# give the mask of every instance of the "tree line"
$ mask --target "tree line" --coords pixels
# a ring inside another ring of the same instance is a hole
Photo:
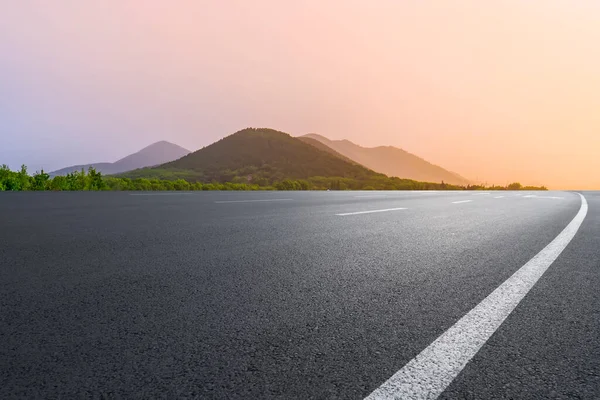
[[[0,191],[196,191],[219,190],[548,190],[544,187],[524,186],[519,183],[513,183],[505,187],[501,186],[470,185],[463,186],[441,183],[422,182],[383,175],[368,176],[362,179],[343,177],[313,177],[306,179],[284,179],[272,184],[268,184],[233,182],[194,182],[183,179],[135,178],[104,176],[92,167],[87,170],[74,171],[64,176],[51,176],[43,170],[30,175],[25,164],[17,171],[13,171],[6,165],[1,165],[0,170]]]
[[[244,184],[228,182],[224,183],[212,183],[190,182],[183,179],[170,180],[162,179],[152,179],[140,178],[134,179],[106,176],[91,167],[87,170],[74,171],[64,176],[57,176],[51,177],[47,172],[42,171],[29,175],[27,168],[24,164],[19,171],[11,171],[7,165],[1,165],[0,170],[0,191],[169,191],[178,190],[182,191],[195,190],[253,190],[266,189],[255,185]]]

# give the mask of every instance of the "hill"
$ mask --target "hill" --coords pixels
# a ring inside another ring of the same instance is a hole
[[[178,159],[161,165],[132,170],[106,177],[92,169],[87,172],[76,171],[65,176],[52,177],[41,171],[29,177],[25,166],[18,172],[11,171],[7,166],[0,167],[0,190],[204,190],[348,190],[501,190],[508,189],[504,187],[461,186],[446,183],[423,182],[387,176],[373,171],[355,162],[350,161],[330,148],[323,148],[324,144],[316,144],[314,139],[302,140],[272,129],[247,128],[224,138],[212,144]],[[534,189],[515,183],[508,186],[510,190]]]
[[[357,162],[339,153],[326,145],[315,139],[307,136],[296,137],[300,140],[315,147],[320,150],[328,153],[347,162],[354,164],[358,164]]]
[[[71,172],[83,169],[87,171],[90,166],[105,175],[114,174],[145,167],[154,166],[178,159],[190,153],[190,151],[172,143],[165,141],[159,141],[144,148],[113,163],[105,162],[81,165],[75,165],[51,172],[50,176],[66,175]]]
[[[249,182],[260,185],[267,185],[290,179],[294,180],[318,177],[336,177],[363,180],[380,176],[385,177],[357,164],[345,160],[327,151],[323,151],[285,133],[270,129],[247,128],[224,138],[208,146],[174,161],[152,168],[146,168],[128,172],[120,176],[134,178],[181,178],[198,182]]]
[[[336,152],[364,166],[380,173],[392,176],[420,181],[433,182],[443,182],[460,185],[466,185],[470,183],[466,178],[431,163],[415,155],[398,148],[390,146],[383,146],[372,148],[363,147],[347,140],[331,140],[323,136],[316,134],[307,134],[299,138],[316,140]]]

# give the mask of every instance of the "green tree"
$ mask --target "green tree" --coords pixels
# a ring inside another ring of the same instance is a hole
[[[169,180],[162,180],[161,183],[161,190],[167,191],[171,191],[175,190],[174,186],[174,182]]]
[[[139,179],[135,179],[132,181],[133,189],[132,187],[133,190],[142,191],[149,191],[153,188],[149,180],[144,178],[137,178]]]
[[[191,184],[191,190],[198,191],[204,190],[203,184],[200,182],[194,182],[196,183]]]
[[[17,175],[19,183],[19,190],[25,191],[30,189],[32,185],[31,179],[27,172],[27,167],[24,165],[22,165],[20,170]]]
[[[43,191],[48,189],[49,187],[49,178],[50,180],[49,174],[45,173],[42,168],[41,172],[37,172],[33,175],[32,180],[31,188],[35,191]]]
[[[85,189],[85,173],[82,169],[81,171],[74,171],[66,175],[66,184],[67,190],[74,191],[81,191]]]
[[[520,183],[516,182],[508,185],[508,190],[520,190],[522,189],[522,185]]]
[[[299,180],[297,181],[300,187],[300,190],[310,190],[311,187],[310,182],[309,182],[306,180]]]
[[[172,183],[175,190],[185,191],[190,190],[190,184],[186,181],[182,179],[178,179]]]
[[[12,171],[7,165],[3,164],[0,168],[0,181],[3,185],[5,191],[16,191],[21,190],[20,180],[17,173]]]
[[[65,176],[55,176],[54,178],[50,180],[49,185],[49,189],[55,191],[60,191],[69,190],[68,185],[68,183]]]
[[[87,185],[86,185],[88,190],[98,191],[106,189],[106,184],[103,179],[101,172],[96,171],[94,167],[89,167],[86,181]]]

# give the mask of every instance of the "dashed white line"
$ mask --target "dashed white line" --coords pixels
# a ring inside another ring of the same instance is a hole
[[[563,197],[553,196],[547,196],[529,195],[525,195],[524,198],[537,198],[554,199],[563,199]]]
[[[353,196],[356,198],[383,198],[388,197],[385,195],[365,195],[361,196]]]
[[[586,217],[588,206],[585,197],[581,195],[581,206],[579,212],[561,233],[541,251],[517,271],[474,308],[395,374],[366,398],[367,400],[408,399],[435,399],[443,392],[504,321],[571,241]]]
[[[451,203],[453,204],[458,204],[471,202],[474,200],[462,200],[460,201],[455,201]]]
[[[372,210],[353,212],[345,213],[340,213],[334,215],[341,216],[346,216],[363,214],[376,213],[394,211],[402,210],[406,210],[408,208],[392,208],[388,209],[384,209]]]
[[[165,193],[131,193],[128,195],[133,196],[159,196],[178,195],[192,195],[195,193],[183,192],[167,192]]]
[[[494,198],[496,199],[505,198],[505,196],[501,195],[503,196],[495,196]]]
[[[290,201],[294,199],[284,198],[286,199],[264,199],[244,200],[228,200],[216,201],[214,202],[218,204],[233,203],[241,203],[262,202],[269,202],[286,201]]]
[[[473,193],[473,195],[490,195],[490,193],[486,192],[484,193]]]

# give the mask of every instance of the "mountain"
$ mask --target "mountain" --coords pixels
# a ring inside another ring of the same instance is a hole
[[[158,165],[178,159],[190,153],[190,151],[172,143],[165,141],[160,141],[146,147],[139,151],[112,163],[105,162],[82,165],[76,165],[64,168],[50,173],[50,176],[65,175],[71,172],[83,169],[87,171],[90,166],[106,175],[119,173],[131,170]]]
[[[345,161],[353,164],[357,164],[355,161],[339,153],[326,145],[315,139],[307,136],[296,137],[300,140],[315,147],[320,150],[331,154],[338,158],[339,158]]]
[[[363,147],[347,140],[331,140],[323,136],[316,134],[308,134],[298,138],[305,140],[309,139],[317,141],[330,148],[334,151],[370,169],[390,176],[394,176],[402,178],[428,182],[443,182],[454,184],[465,185],[470,183],[467,179],[455,173],[433,164],[415,155],[398,148],[390,146],[383,146],[371,148]]]
[[[174,161],[152,168],[146,168],[128,172],[119,176],[134,178],[182,178],[193,181],[210,182],[249,182],[264,185],[289,179],[297,180],[318,177],[336,177],[362,180],[373,178],[386,177],[353,162],[344,160],[342,156],[333,154],[331,149],[325,151],[285,133],[270,129],[247,128],[224,138],[210,145]]]

